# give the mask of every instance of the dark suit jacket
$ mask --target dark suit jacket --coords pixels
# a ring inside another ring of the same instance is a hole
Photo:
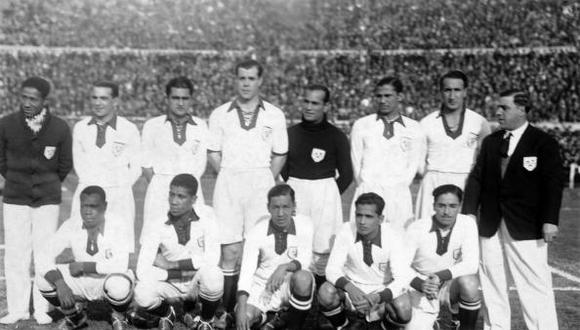
[[[512,238],[519,240],[542,239],[542,227],[544,223],[558,224],[563,189],[562,172],[562,164],[558,143],[546,133],[530,125],[525,130],[508,164],[503,179],[501,177],[501,158],[499,150],[504,131],[500,130],[490,135],[484,139],[478,159],[468,178],[466,186],[463,207],[463,214],[475,214],[480,210],[478,226],[480,235],[484,237],[490,237],[495,234],[503,216],[507,228]]]

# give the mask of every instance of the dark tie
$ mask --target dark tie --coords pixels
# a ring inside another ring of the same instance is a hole
[[[186,134],[185,130],[186,128],[187,122],[181,123],[174,123],[172,120],[171,125],[172,123],[173,136],[174,142],[182,146],[186,139]]]
[[[372,244],[370,240],[365,240],[367,241],[362,241],[363,249],[363,260],[367,266],[371,266],[373,262],[372,253]]]
[[[509,145],[510,139],[512,135],[510,132],[507,132],[505,133],[500,145],[500,154],[503,158],[507,158],[508,156]]]
[[[275,235],[275,252],[279,255],[280,255],[286,251],[287,247],[287,237],[288,233],[286,232],[276,232]]]
[[[102,124],[97,123],[97,132],[96,145],[98,148],[102,148],[106,141],[106,129],[107,125],[106,123],[102,123]]]
[[[95,234],[88,233],[87,244],[86,251],[89,255],[94,256],[99,251],[97,243],[97,240],[98,232],[93,233]]]
[[[389,122],[386,118],[382,118],[385,127],[384,128],[383,136],[387,139],[389,139],[393,137],[394,135],[394,122]]]

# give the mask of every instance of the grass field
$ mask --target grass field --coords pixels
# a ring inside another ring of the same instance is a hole
[[[563,330],[569,330],[580,329],[580,275],[580,223],[580,189],[572,190],[566,189],[564,193],[563,207],[561,211],[560,234],[556,241],[549,247],[549,258],[553,273],[553,281],[560,327]],[[107,309],[101,304],[94,304],[95,309],[90,314],[89,329],[109,329]],[[63,193],[63,202],[60,219],[64,221],[69,215],[72,194],[76,185],[75,179],[72,174],[64,184]],[[139,179],[134,188],[137,208],[136,233],[140,233],[142,222],[142,214],[144,194],[146,186],[144,179]],[[512,310],[512,329],[517,330],[525,329],[516,292],[512,288],[510,295]],[[5,294],[4,267],[3,259],[4,249],[3,221],[0,225],[0,280],[0,297],[4,298]],[[0,329],[56,329],[56,323],[48,326],[39,326],[32,319],[9,326],[0,326]],[[202,185],[204,189],[205,200],[211,205],[215,176],[206,173],[202,180]],[[352,186],[343,196],[343,208],[347,214],[353,192]],[[6,313],[6,304],[5,299],[0,299],[0,317]],[[133,256],[131,260],[131,266],[135,267],[137,257]],[[57,311],[50,313],[57,318],[61,317]],[[175,329],[186,329],[182,325],[178,324]],[[417,185],[413,185],[413,193],[417,191]],[[307,322],[308,328],[312,328],[312,322]]]

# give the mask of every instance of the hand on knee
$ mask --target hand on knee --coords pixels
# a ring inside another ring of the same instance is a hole
[[[398,297],[389,303],[385,304],[385,319],[387,324],[390,324],[396,328],[405,326],[411,319],[412,315],[412,309],[410,300],[409,295],[405,294]]]

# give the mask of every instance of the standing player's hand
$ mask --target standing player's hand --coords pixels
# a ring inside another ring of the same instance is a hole
[[[286,277],[287,272],[287,268],[283,265],[281,265],[277,267],[277,268],[272,275],[271,275],[266,284],[266,289],[270,292],[275,292],[283,284]]]
[[[247,306],[244,302],[244,304],[238,304],[236,310],[236,329],[239,330],[249,330],[250,328],[250,321],[247,315]]]
[[[548,243],[552,242],[557,236],[559,230],[558,226],[550,223],[544,223],[542,229],[543,237],[545,242]]]
[[[345,286],[345,289],[349,296],[354,308],[360,313],[365,314],[370,310],[371,305],[367,299],[364,292],[357,287],[351,283],[350,283]]]
[[[62,309],[69,309],[73,308],[75,304],[75,300],[74,295],[72,291],[68,285],[63,281],[65,280],[60,280],[55,283],[56,287],[57,295],[58,298]]]
[[[82,275],[83,275],[83,264],[80,262],[73,262],[69,264],[69,271],[72,277],[78,277]]]

